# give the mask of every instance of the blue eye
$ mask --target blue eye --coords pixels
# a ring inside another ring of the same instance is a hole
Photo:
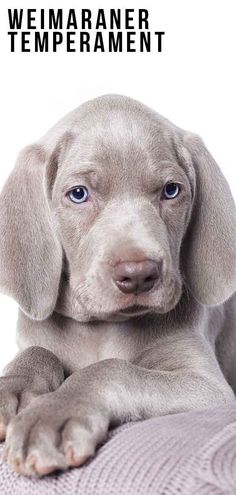
[[[164,188],[163,191],[164,198],[168,200],[176,198],[179,195],[180,191],[180,186],[176,183],[172,182],[174,183],[167,183]]]
[[[68,196],[71,201],[78,204],[86,202],[89,196],[89,194],[88,189],[84,186],[79,186],[69,191]]]

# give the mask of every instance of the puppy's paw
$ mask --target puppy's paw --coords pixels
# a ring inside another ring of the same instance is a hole
[[[80,466],[91,456],[93,455],[98,444],[105,438],[108,427],[108,421],[101,411],[96,411],[84,404],[79,404],[75,407],[67,400],[63,403],[58,398],[55,391],[38,398],[30,405],[15,417],[9,426],[6,438],[5,459],[13,470],[20,474],[34,476],[43,476],[57,470],[63,470],[69,467]]]
[[[10,376],[0,377],[0,441],[3,441],[5,439],[7,427],[10,421],[15,417],[18,412],[24,408],[36,397],[40,394],[40,385],[34,380],[27,376],[23,375],[12,375]]]

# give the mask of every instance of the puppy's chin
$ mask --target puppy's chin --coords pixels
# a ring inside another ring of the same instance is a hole
[[[108,298],[102,301],[92,297],[85,300],[70,288],[69,293],[64,292],[64,297],[59,299],[55,311],[80,322],[100,321],[115,322],[123,322],[136,317],[143,316],[150,313],[163,314],[170,312],[178,303],[182,294],[182,281],[178,278],[172,280],[172,284],[167,287],[159,288],[156,292],[152,291],[137,295],[129,295],[129,299],[125,299],[120,298],[118,302]]]
[[[166,298],[160,298],[164,300],[158,301],[158,297],[154,305],[150,304],[144,305],[138,305],[138,304],[126,307],[125,307],[110,315],[110,322],[112,318],[117,320],[124,321],[136,317],[141,316],[152,313],[162,315],[160,314],[165,314],[169,312],[174,309],[179,302],[182,294],[182,283],[178,283],[174,288],[171,294],[166,294]]]

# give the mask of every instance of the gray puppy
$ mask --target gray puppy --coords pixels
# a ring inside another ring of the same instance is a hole
[[[229,188],[216,164],[199,137],[180,129],[152,110],[134,100],[121,96],[104,96],[86,103],[65,117],[37,143],[23,150],[0,196],[0,280],[2,291],[15,299],[20,305],[17,333],[20,352],[6,368],[0,383],[0,433],[2,441],[6,437],[5,457],[15,471],[28,475],[44,475],[55,470],[83,464],[105,437],[109,426],[132,420],[230,403],[235,400],[235,298],[231,297],[236,289],[236,210]]]

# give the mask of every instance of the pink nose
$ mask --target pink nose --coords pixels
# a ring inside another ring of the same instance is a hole
[[[136,294],[148,291],[152,289],[160,274],[160,264],[157,263],[151,260],[146,260],[138,262],[130,261],[126,262],[122,262],[116,265],[114,269],[113,275],[113,279],[119,289],[124,293],[132,293]]]

